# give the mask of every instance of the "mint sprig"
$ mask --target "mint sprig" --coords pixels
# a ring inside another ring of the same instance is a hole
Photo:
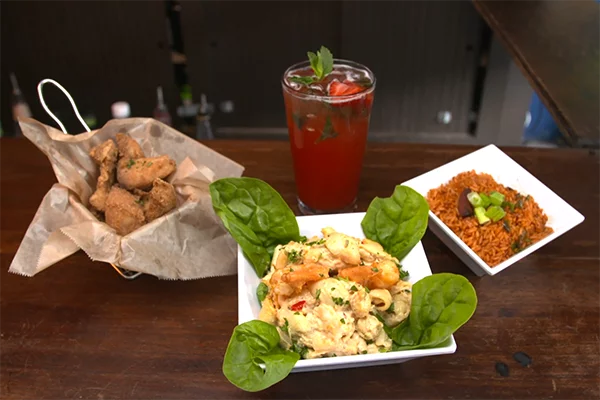
[[[308,85],[321,80],[333,71],[333,56],[329,49],[322,45],[316,54],[312,52],[307,52],[311,67],[314,73],[314,76],[294,76],[287,78],[293,82]]]
[[[320,50],[316,54],[312,52],[307,52],[308,57],[312,68],[318,80],[322,79],[333,71],[333,58],[332,54],[328,48],[321,46]]]

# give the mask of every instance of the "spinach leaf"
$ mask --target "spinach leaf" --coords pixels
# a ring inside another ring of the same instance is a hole
[[[297,353],[283,350],[279,345],[280,338],[277,330],[274,326],[259,320],[253,320],[237,326],[234,330],[226,351],[223,363],[223,373],[230,382],[241,389],[252,392],[263,390],[285,378],[290,372],[300,357]],[[264,370],[259,364],[264,363]]]
[[[263,282],[259,282],[261,283],[258,285],[256,293],[260,304],[262,305],[262,303],[268,294],[269,290],[268,286]]]
[[[361,224],[364,233],[366,237],[381,244],[387,252],[401,261],[419,241],[423,236],[427,228],[429,207],[427,201],[416,191],[406,186],[397,185],[391,197],[387,198],[376,197],[371,203]]]
[[[386,332],[394,343],[393,350],[404,350],[433,347],[445,341],[459,328],[470,319],[476,309],[477,301],[475,290],[469,281],[464,276],[447,273],[439,273],[424,278],[414,284],[412,288],[412,303],[409,317],[399,325],[392,329],[386,327]]]
[[[276,245],[285,244],[292,240],[296,241],[300,239],[298,224],[292,211],[281,197],[278,192],[265,182],[258,179],[244,177],[242,178],[223,178],[210,184],[210,191],[213,207],[216,213],[222,220],[226,228],[241,247],[245,255],[254,268],[260,278],[268,269]]]

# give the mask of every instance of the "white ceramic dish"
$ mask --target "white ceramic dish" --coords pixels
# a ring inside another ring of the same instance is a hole
[[[371,366],[398,363],[421,357],[454,353],[457,347],[453,336],[438,347],[430,349],[401,351],[376,354],[370,354],[298,361],[292,372],[301,372]],[[253,268],[244,256],[240,247],[238,245],[238,316],[239,324],[258,318],[260,308],[256,294],[256,289],[260,281]],[[360,238],[365,238],[360,224],[366,213],[350,213],[344,214],[309,216],[297,217],[301,235],[309,237],[315,235],[321,235],[321,229],[329,226],[340,232]],[[420,241],[403,260],[402,265],[410,274],[409,281],[413,283],[432,274],[422,245]]]
[[[494,145],[489,145],[465,156],[403,183],[426,197],[429,190],[436,188],[447,182],[459,173],[474,170],[479,173],[488,173],[499,183],[512,188],[525,195],[531,195],[548,216],[547,224],[555,231],[550,235],[521,251],[493,268],[489,266],[437,217],[430,210],[429,214],[430,220],[429,227],[435,235],[455,253],[473,272],[480,276],[487,274],[494,275],[502,271],[568,231],[583,221],[585,217],[576,210],[521,166]]]

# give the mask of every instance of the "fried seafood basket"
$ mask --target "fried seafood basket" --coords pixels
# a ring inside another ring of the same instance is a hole
[[[23,135],[48,157],[57,180],[44,197],[10,265],[9,272],[31,277],[81,249],[92,261],[110,264],[123,279],[132,280],[144,274],[167,280],[189,280],[236,274],[237,246],[214,211],[210,194],[210,185],[221,178],[240,177],[245,167],[173,128],[151,118],[112,119],[97,129],[91,130],[79,113],[71,95],[55,80],[45,79],[39,82],[37,89],[41,105],[60,128],[52,127],[30,118],[19,119]],[[41,89],[49,83],[59,88],[66,96],[85,131],[74,135],[68,133],[64,125],[46,105]]]

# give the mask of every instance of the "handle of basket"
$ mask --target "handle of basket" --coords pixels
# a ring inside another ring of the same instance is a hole
[[[56,81],[52,79],[44,79],[38,83],[37,88],[38,96],[42,106],[44,109],[50,116],[60,127],[64,134],[68,134],[67,130],[62,123],[50,110],[47,106],[44,99],[42,91],[43,86],[47,83],[51,83],[60,89],[65,95],[68,99],[78,119],[88,133],[90,129],[81,116],[74,101],[72,97],[66,89]]]

